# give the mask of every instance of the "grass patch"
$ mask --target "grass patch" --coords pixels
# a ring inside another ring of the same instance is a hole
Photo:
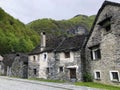
[[[40,78],[29,78],[29,80],[33,80],[40,81],[48,82],[61,83],[65,83],[65,81],[56,80],[52,80]]]
[[[90,82],[76,82],[75,85],[82,86],[86,86],[90,87],[103,89],[106,90],[120,90],[120,87],[108,85],[98,83]]]

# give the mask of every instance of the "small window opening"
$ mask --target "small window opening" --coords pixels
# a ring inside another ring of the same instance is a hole
[[[28,65],[28,62],[24,62],[24,65]]]
[[[16,54],[16,56],[21,56],[18,54]]]
[[[34,55],[33,57],[33,61],[35,61],[36,57]]]
[[[96,71],[95,74],[95,79],[100,79],[100,72]]]
[[[97,49],[92,49],[91,54],[91,58],[92,60],[96,60],[101,58],[101,52],[99,48],[95,48]]]
[[[105,28],[106,32],[110,31],[111,29],[111,18],[113,17],[109,17],[107,18],[102,21],[98,23],[101,27]]]
[[[45,35],[45,32],[43,32],[43,35]]]
[[[111,72],[111,80],[114,81],[119,81],[119,79],[118,72]]]
[[[59,67],[59,72],[63,72],[63,67]]]
[[[35,76],[37,73],[37,69],[33,69],[33,72]]]
[[[45,55],[44,53],[44,59],[48,58],[47,57],[46,53]]]
[[[65,53],[65,58],[70,58],[70,52],[65,52],[64,55]]]
[[[46,68],[46,72],[49,73],[50,73],[50,72],[49,68]]]

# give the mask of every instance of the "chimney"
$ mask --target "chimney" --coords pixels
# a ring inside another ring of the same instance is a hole
[[[46,45],[46,37],[45,32],[41,32],[41,51],[43,51],[45,49]]]

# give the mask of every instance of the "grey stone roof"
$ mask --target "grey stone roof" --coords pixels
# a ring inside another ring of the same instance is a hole
[[[39,45],[29,53],[29,55],[40,54],[38,53],[46,52],[50,52],[57,48],[59,45],[59,43],[66,37],[61,37],[63,36],[59,37],[55,37],[49,38],[51,37],[47,38],[46,42],[46,46],[45,50],[41,52],[40,50],[41,46]]]
[[[77,50],[81,48],[83,44],[84,40],[86,36],[84,35],[77,35],[77,36],[66,38],[68,37],[62,37],[64,36],[60,37],[56,37],[47,39],[46,43],[46,47],[44,51],[41,52],[40,49],[40,45],[38,45],[35,49],[31,50],[33,51],[29,53],[29,55],[40,54],[38,53],[47,52],[53,52],[51,51],[56,52],[67,51],[76,50]]]
[[[57,52],[61,52],[61,51],[65,52],[70,51],[75,51],[81,49],[82,46],[85,39],[85,35],[77,35],[77,36],[66,38],[62,43],[55,51]]]

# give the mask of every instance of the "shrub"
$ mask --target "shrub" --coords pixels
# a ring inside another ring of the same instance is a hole
[[[93,78],[91,74],[87,72],[83,74],[83,78],[84,82],[92,82],[93,80]]]

